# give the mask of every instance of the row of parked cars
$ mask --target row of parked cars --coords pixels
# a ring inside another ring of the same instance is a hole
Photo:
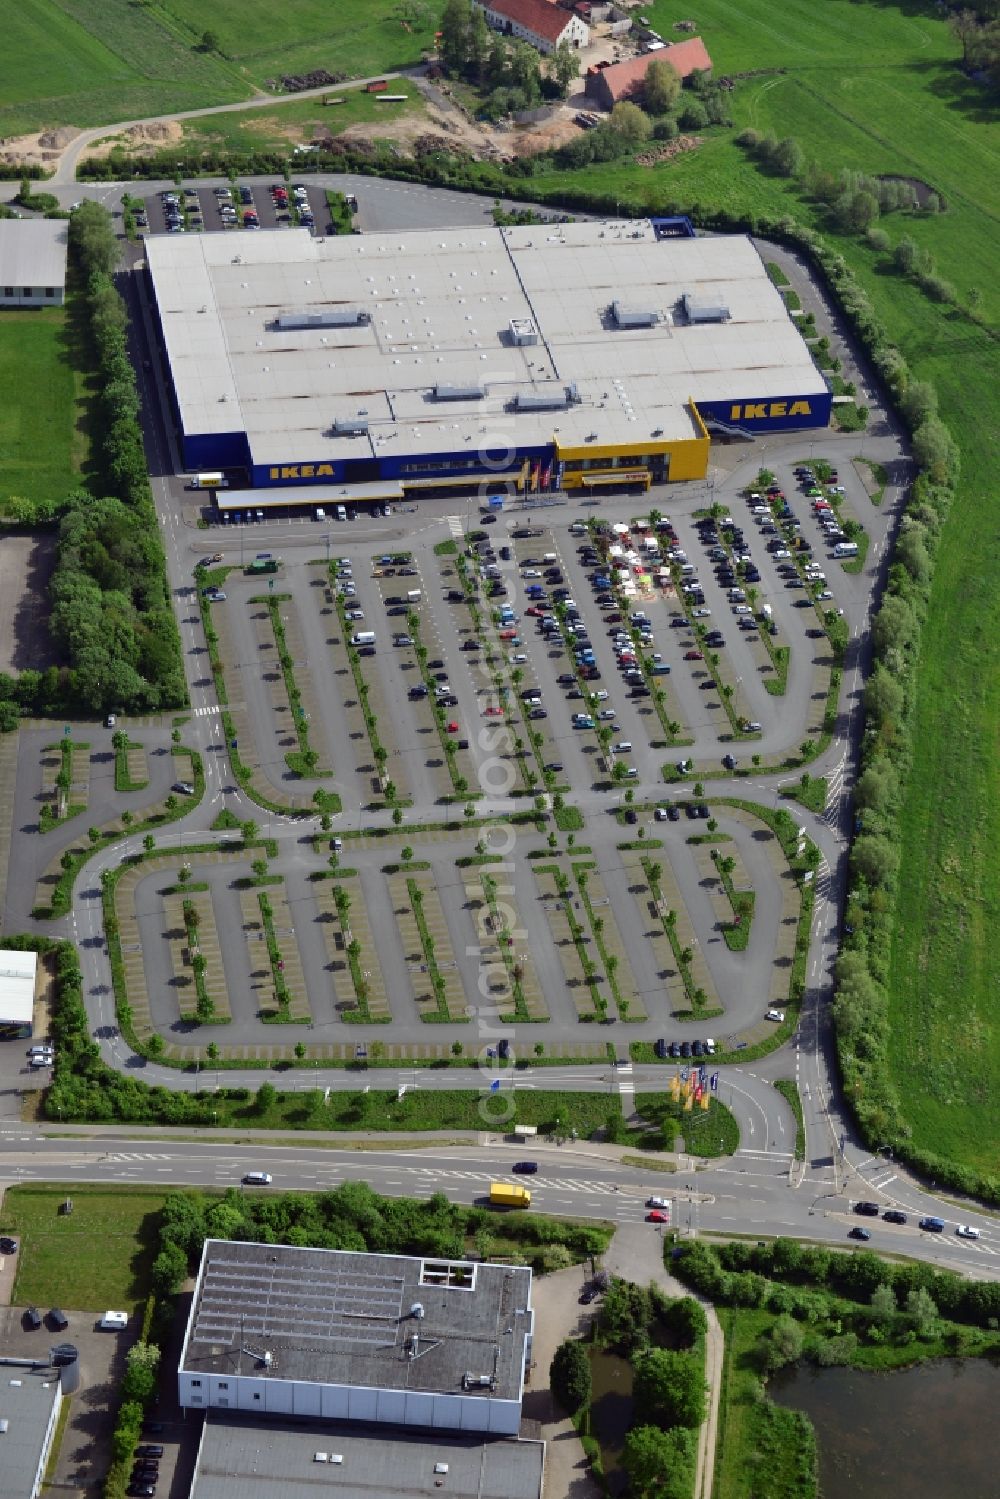
[[[654,1051],[656,1056],[661,1059],[670,1058],[700,1058],[713,1056],[717,1048],[717,1043],[712,1037],[702,1040],[698,1039],[690,1042],[668,1042],[661,1038],[654,1043]]]

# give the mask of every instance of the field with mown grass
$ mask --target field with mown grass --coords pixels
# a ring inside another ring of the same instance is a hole
[[[0,390],[4,392],[0,408],[0,514],[14,495],[28,499],[60,501],[77,486],[86,448],[77,379],[72,366],[66,310],[55,308],[0,311]]]
[[[138,1185],[99,1187],[74,1182],[67,1187],[31,1184],[7,1188],[0,1216],[3,1231],[14,1234],[20,1241],[12,1300],[15,1305],[36,1304],[42,1312],[53,1306],[94,1311],[114,1308],[136,1313],[149,1293],[152,1261],[158,1251],[159,1223],[165,1192]],[[58,1210],[68,1195],[73,1201],[73,1212],[65,1215]]]
[[[19,0],[3,7],[3,51],[0,57],[0,134],[9,136],[62,125],[88,126],[193,109],[247,98],[270,79],[319,68],[357,78],[418,63],[423,50],[432,43],[438,7],[427,9],[433,25],[406,24],[397,0],[283,0],[279,6],[266,0]],[[205,51],[201,41],[206,30],[215,34],[219,51]]]

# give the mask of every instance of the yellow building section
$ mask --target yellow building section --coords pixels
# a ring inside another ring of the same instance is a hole
[[[679,481],[705,478],[707,474],[710,438],[694,402],[689,400],[688,407],[697,436],[675,439],[648,439],[640,443],[593,443],[571,446],[555,441],[556,460],[562,467],[562,487],[567,490],[620,484],[629,485]]]

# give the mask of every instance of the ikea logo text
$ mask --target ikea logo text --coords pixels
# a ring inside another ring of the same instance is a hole
[[[314,464],[308,464],[274,467],[269,468],[269,475],[272,480],[290,480],[302,478],[313,478],[334,477],[334,466],[327,463]]]
[[[731,405],[730,420],[761,420],[785,417],[806,416],[811,415],[811,404],[806,401],[792,401],[794,402],[747,403]]]

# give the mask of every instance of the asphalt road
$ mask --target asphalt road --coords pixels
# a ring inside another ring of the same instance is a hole
[[[309,1146],[307,1138],[276,1144],[215,1138],[178,1143],[153,1131],[103,1132],[95,1139],[44,1137],[15,1125],[0,1130],[0,1178],[9,1184],[28,1181],[141,1183],[168,1187],[179,1184],[219,1189],[238,1187],[246,1170],[266,1170],[274,1177],[269,1191],[325,1189],[361,1179],[383,1194],[427,1197],[438,1191],[460,1203],[481,1202],[493,1180],[527,1182],[535,1209],[557,1215],[604,1219],[623,1224],[644,1222],[651,1194],[669,1199],[671,1224],[684,1238],[702,1233],[771,1236],[782,1234],[846,1247],[850,1229],[861,1222],[872,1231],[871,1247],[889,1253],[903,1254],[984,1279],[1000,1275],[1000,1234],[989,1220],[979,1241],[960,1241],[953,1232],[958,1221],[982,1221],[944,1208],[945,1232],[925,1233],[915,1225],[918,1214],[935,1211],[934,1201],[908,1189],[891,1196],[854,1171],[846,1183],[814,1168],[790,1185],[786,1164],[748,1150],[715,1167],[683,1160],[676,1174],[648,1171],[616,1159],[609,1148],[508,1143],[490,1136],[469,1147],[442,1143],[425,1148],[357,1149]],[[856,1216],[851,1209],[860,1196],[876,1196],[883,1206],[900,1206],[912,1215],[905,1227]],[[512,1164],[527,1155],[538,1161],[539,1171],[530,1180],[511,1174]]]

